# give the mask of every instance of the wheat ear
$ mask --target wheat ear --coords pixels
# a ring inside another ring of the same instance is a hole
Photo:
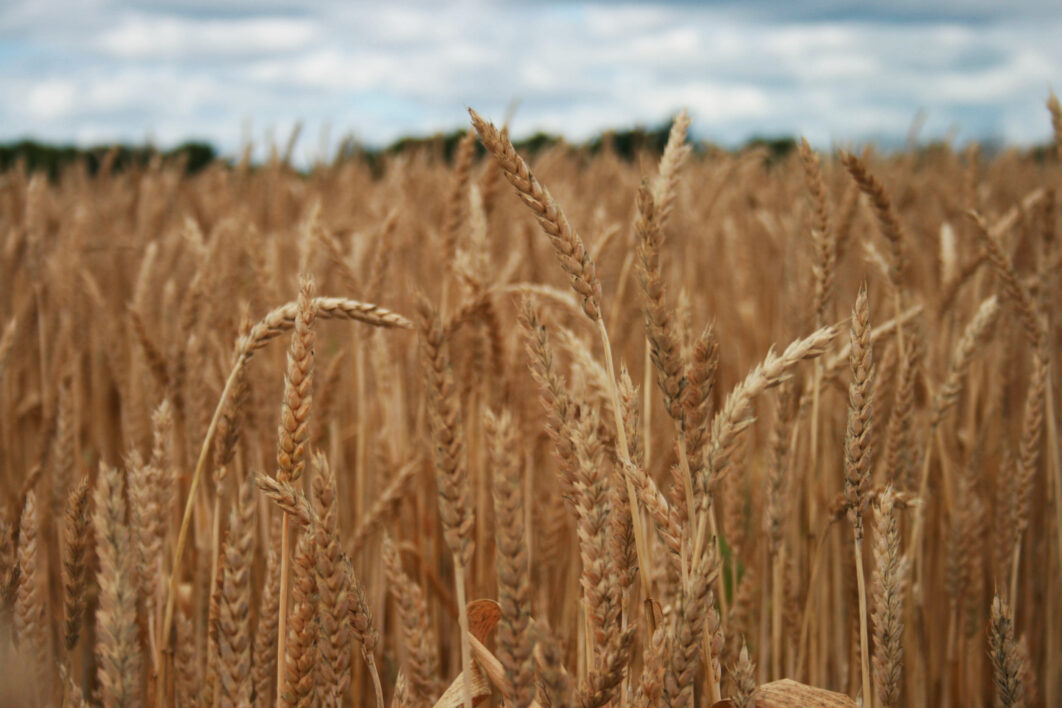
[[[419,706],[430,705],[437,695],[437,679],[438,659],[434,635],[429,623],[429,616],[423,590],[404,573],[397,550],[389,536],[385,535],[382,550],[388,590],[398,605],[399,621],[405,646],[400,674],[407,682],[415,700],[411,705]]]
[[[221,708],[236,708],[251,704],[253,692],[251,665],[250,605],[251,601],[251,568],[253,560],[255,499],[253,479],[249,476],[240,485],[236,503],[230,511],[228,540],[225,546],[219,614],[218,649],[219,653],[218,676],[220,703]]]
[[[968,371],[979,342],[983,339],[995,321],[998,311],[998,299],[994,295],[982,302],[974,316],[965,329],[953,353],[945,381],[935,396],[930,415],[931,432],[935,433],[946,412],[957,403]],[[920,546],[924,523],[925,504],[916,509],[907,555],[918,566],[920,555]],[[924,452],[918,492],[919,499],[926,499],[933,448],[932,439]]]
[[[981,216],[974,212],[968,213],[975,226],[975,231],[984,254],[989,261],[999,280],[1004,294],[1016,309],[1024,332],[1033,348],[1039,348],[1046,335],[1045,326],[1038,314],[1032,297],[1013,265],[998,239],[991,231]]]
[[[803,338],[793,340],[780,355],[771,349],[766,356],[728,395],[723,405],[712,420],[710,441],[707,447],[704,472],[698,481],[698,525],[694,540],[694,560],[700,555],[700,549],[705,541],[711,506],[711,490],[725,478],[740,433],[753,424],[750,415],[753,400],[764,391],[781,383],[790,377],[792,369],[802,361],[819,357],[838,332],[832,327],[824,327]]]
[[[660,160],[657,176],[651,182],[652,199],[658,207],[658,223],[661,229],[665,227],[670,216],[676,196],[679,172],[691,153],[693,148],[686,142],[690,119],[686,111],[682,110],[676,117],[670,129],[667,142]]]
[[[665,408],[681,429],[683,422],[682,394],[686,384],[681,358],[680,346],[674,324],[672,311],[666,302],[666,291],[660,263],[660,251],[663,235],[661,223],[663,215],[659,213],[648,183],[644,181],[638,191],[637,200],[638,209],[634,228],[638,239],[639,271],[646,325],[646,335],[649,343],[652,361],[657,371],[657,382],[664,396]]]
[[[269,706],[272,702],[272,690],[275,686],[277,634],[278,628],[279,593],[279,564],[275,541],[279,540],[280,526],[280,515],[274,515],[271,525],[271,542],[266,555],[265,583],[260,600],[254,637],[252,666],[255,706]]]
[[[873,662],[878,695],[883,708],[894,708],[899,705],[903,665],[903,610],[904,584],[907,562],[901,555],[900,525],[896,513],[895,496],[890,486],[878,499],[876,521],[874,531],[874,553],[875,569],[872,582],[872,592],[874,635],[874,647]]]
[[[464,133],[458,143],[455,153],[454,166],[451,187],[446,199],[446,209],[442,226],[442,230],[444,253],[447,259],[453,258],[463,215],[463,206],[465,202],[464,193],[468,186],[472,164],[476,148],[476,131],[469,130]]]
[[[851,321],[851,360],[852,376],[849,388],[849,405],[848,422],[845,440],[845,466],[844,495],[848,518],[853,525],[860,619],[860,644],[862,671],[862,691],[864,707],[872,708],[873,689],[870,679],[866,596],[862,549],[864,511],[867,505],[870,479],[871,445],[870,435],[873,424],[873,408],[871,380],[873,376],[868,297],[864,284],[858,294]]]
[[[1050,115],[1057,158],[1062,161],[1062,105],[1053,91],[1050,93],[1046,104]]]
[[[284,332],[294,328],[301,304],[297,301],[274,309],[238,340],[233,365],[203,440],[191,479],[174,550],[161,635],[160,647],[167,647],[170,641],[182,558],[186,546],[198,488],[204,472],[207,458],[228,398],[235,390],[243,368],[255,352]],[[376,305],[342,298],[314,298],[311,303],[315,316],[327,319],[344,319],[362,322],[374,327],[409,329],[413,326],[406,318]],[[157,702],[161,704],[164,681],[159,680]]]
[[[1017,591],[1022,537],[1029,523],[1033,479],[1035,475],[1040,454],[1045,405],[1047,392],[1048,364],[1046,347],[1033,351],[1033,365],[1025,405],[1019,449],[1018,470],[1016,484],[1014,544],[1009,597],[1012,611],[1016,611]]]
[[[516,708],[526,708],[534,698],[532,651],[533,647],[530,632],[530,584],[527,549],[524,536],[524,503],[520,461],[515,452],[517,448],[516,433],[511,414],[505,411],[496,416],[488,410],[485,426],[490,444],[490,460],[493,473],[493,497],[495,516],[495,538],[499,601],[502,615],[497,638],[497,654],[506,672],[507,692],[506,699]]]
[[[314,324],[316,313],[312,303],[314,284],[312,277],[303,277],[300,286],[294,330],[288,352],[284,391],[278,437],[276,482],[283,484],[299,479],[305,468],[309,435],[309,415],[311,407],[314,354]],[[286,644],[288,640],[288,579],[290,563],[290,547],[289,514],[285,513],[282,518],[279,598],[278,604],[277,686],[276,691],[278,707],[287,699],[285,681],[288,672]]]
[[[733,678],[735,686],[735,692],[730,700],[734,708],[754,708],[755,704],[752,700],[752,694],[756,687],[755,674],[755,665],[750,658],[747,645],[743,640],[737,663],[733,670]]]
[[[381,683],[375,660],[375,651],[379,638],[363,589],[355,574],[354,569],[349,557],[343,556],[344,571],[347,576],[347,585],[351,588],[353,596],[349,606],[350,615],[349,619],[351,631],[354,637],[361,645],[362,654],[371,675],[377,702],[377,708],[384,708],[383,696]]]
[[[802,138],[799,145],[799,151],[807,188],[811,198],[813,209],[813,220],[811,234],[815,257],[812,269],[814,282],[814,309],[816,317],[816,325],[821,327],[825,324],[827,309],[832,292],[836,259],[836,246],[831,228],[829,207],[825,183],[823,179],[819,157],[812,150],[806,139]]]
[[[46,549],[40,541],[40,522],[36,492],[31,488],[25,496],[20,518],[17,557],[19,577],[14,606],[14,623],[15,635],[20,653],[29,659],[36,680],[39,699],[50,700],[49,684],[52,664],[48,649],[49,639],[47,624],[47,564]]]
[[[99,599],[97,612],[96,649],[101,702],[107,708],[139,706],[141,652],[137,617],[137,600],[136,585],[132,582],[135,560],[130,531],[125,521],[126,513],[125,493],[121,471],[101,464],[94,495],[94,529],[97,542]]]
[[[562,268],[568,275],[571,286],[583,299],[583,311],[597,326],[603,348],[610,385],[616,432],[616,451],[622,465],[632,465],[629,456],[629,448],[622,420],[616,374],[608,332],[600,309],[601,285],[593,261],[579,236],[548,192],[531,173],[526,163],[516,152],[511,142],[490,123],[484,120],[474,111],[469,109],[473,123],[485,146],[499,164],[520,197],[536,216],[542,228],[551,240],[555,254]],[[628,480],[625,484],[632,517],[640,574],[644,591],[649,595],[651,563],[634,487]]]
[[[314,458],[315,475],[312,484],[314,503],[318,523],[314,527],[316,538],[316,585],[318,597],[318,617],[320,633],[318,645],[322,660],[318,668],[319,678],[325,696],[331,691],[341,700],[350,683],[349,621],[350,607],[353,600],[348,577],[342,565],[338,523],[336,477],[323,455],[318,451]]]
[[[549,192],[535,177],[524,160],[517,153],[509,139],[473,110],[469,109],[472,122],[484,145],[491,154],[524,203],[531,209],[551,241],[555,255],[562,268],[568,275],[571,286],[583,299],[583,310],[592,321],[600,320],[601,284],[596,272],[595,266],[579,234],[572,228],[563,212],[554,202]]]
[[[887,427],[884,457],[884,467],[887,479],[892,485],[907,488],[912,487],[916,464],[912,431],[912,425],[915,409],[915,389],[921,355],[921,342],[918,336],[907,337],[906,349],[902,354],[901,368],[898,374],[899,382],[895,389],[892,408]]]
[[[88,583],[88,574],[93,544],[91,496],[92,486],[88,475],[83,475],[71,494],[68,501],[64,531],[65,551],[63,566],[63,578],[65,611],[64,644],[68,653],[73,651],[79,641],[87,604],[86,594]]]
[[[576,464],[574,447],[571,442],[575,415],[575,405],[571,398],[567,384],[555,365],[547,327],[541,319],[538,311],[530,299],[526,297],[521,306],[519,320],[525,332],[525,348],[528,355],[531,375],[539,390],[541,403],[546,413],[546,430],[554,446],[554,454],[560,468],[559,479],[562,485],[562,495],[571,497],[572,481]]]
[[[770,619],[771,641],[771,678],[778,678],[781,674],[782,646],[782,613],[784,550],[784,525],[790,506],[788,499],[791,466],[790,457],[796,408],[793,404],[794,386],[788,383],[782,385],[777,395],[775,423],[771,430],[770,445],[770,464],[767,475],[766,506],[764,529],[768,544],[768,556],[771,569],[771,615]],[[769,621],[765,615],[763,622]]]
[[[671,642],[670,653],[664,686],[665,703],[672,706],[693,704],[693,688],[698,666],[698,654],[701,650],[705,634],[706,620],[714,610],[714,598],[711,587],[720,572],[714,544],[705,544],[698,555],[693,556],[689,580],[680,590],[679,601]],[[706,669],[713,701],[719,698],[719,688],[711,662],[711,650],[706,652]]]
[[[988,642],[989,646],[989,653],[993,668],[997,697],[996,705],[1000,708],[1023,708],[1025,704],[1025,692],[1021,677],[1023,668],[1015,640],[1012,612],[1005,602],[996,594],[992,603]]]
[[[292,576],[292,609],[288,631],[285,691],[277,700],[290,708],[310,708],[317,705],[319,699],[323,693],[317,683],[317,666],[320,655],[320,626],[318,621],[317,600],[318,592],[315,569],[318,550],[316,542],[315,528],[311,527],[303,530],[296,545]]]
[[[889,277],[897,292],[902,286],[906,272],[905,234],[885,187],[868,169],[864,161],[859,157],[853,154],[841,152],[841,161],[861,191],[869,197],[872,203],[879,230],[889,243],[891,260],[889,264]]]
[[[444,537],[452,555],[455,571],[455,584],[461,633],[461,652],[465,708],[472,708],[471,648],[468,639],[468,619],[465,595],[465,576],[474,551],[472,532],[474,521],[470,498],[470,488],[463,446],[464,442],[460,406],[453,380],[453,374],[441,319],[432,306],[423,297],[419,304],[425,375],[428,389],[428,407],[440,516],[444,529]]]
[[[195,708],[199,707],[203,686],[199,664],[196,655],[196,635],[188,610],[183,608],[177,612],[176,625],[176,644],[174,662],[174,703],[179,706],[188,706]]]

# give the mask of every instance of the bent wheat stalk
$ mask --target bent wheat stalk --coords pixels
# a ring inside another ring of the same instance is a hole
[[[167,652],[172,635],[174,612],[183,554],[187,543],[194,504],[212,443],[227,402],[234,390],[241,372],[256,351],[284,332],[294,327],[298,306],[297,302],[290,302],[269,313],[237,341],[233,364],[204,437],[192,476],[174,550],[159,648],[156,702],[160,706],[165,705],[166,685],[165,665],[161,662],[161,654]],[[401,315],[376,305],[342,298],[321,297],[311,300],[316,316],[325,319],[346,319],[384,328],[412,329],[412,323]]]
[[[521,198],[536,216],[540,225],[551,241],[557,261],[568,275],[571,288],[583,298],[583,311],[590,320],[596,324],[603,348],[610,387],[616,432],[616,452],[622,466],[633,466],[624,425],[611,344],[600,307],[601,285],[595,265],[577,232],[572,228],[562,210],[554,202],[549,192],[534,176],[526,163],[517,153],[509,139],[473,110],[469,109],[473,124],[481,139]],[[650,596],[651,563],[636,492],[629,478],[624,478],[633,523],[640,576],[646,597]]]

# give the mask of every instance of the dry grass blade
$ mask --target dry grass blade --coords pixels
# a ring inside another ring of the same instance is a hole
[[[856,708],[856,702],[846,695],[802,684],[790,679],[784,679],[760,686],[751,695],[751,702],[758,708],[797,708],[805,706],[814,706],[818,708]]]

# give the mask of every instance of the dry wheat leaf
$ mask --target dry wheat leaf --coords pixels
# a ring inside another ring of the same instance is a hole
[[[458,708],[464,704],[464,673],[457,676],[444,693],[434,705],[434,708]],[[473,700],[473,705],[478,705],[491,695],[491,685],[477,665],[473,663],[470,668],[471,695]]]
[[[493,600],[486,599],[482,600],[475,600],[468,603],[467,608],[469,627],[469,633],[481,642],[486,642],[488,637],[500,619],[500,604]]]
[[[856,702],[847,695],[799,683],[790,679],[783,679],[759,686],[752,694],[751,703],[757,708],[856,708]]]

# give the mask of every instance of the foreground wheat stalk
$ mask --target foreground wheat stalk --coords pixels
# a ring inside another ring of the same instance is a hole
[[[602,343],[608,375],[617,442],[616,452],[624,468],[634,467],[629,455],[629,445],[623,424],[611,344],[600,309],[601,287],[594,264],[580,237],[571,227],[564,214],[554,202],[548,191],[535,178],[524,160],[517,154],[510,141],[490,123],[484,120],[473,110],[469,109],[474,126],[484,144],[500,165],[505,175],[531,210],[550,239],[558,262],[568,275],[572,289],[583,298],[582,308],[586,315],[596,326]],[[651,566],[641,514],[632,482],[625,475],[625,484],[634,527],[635,539],[643,591],[647,597],[651,595],[649,577]]]
[[[873,423],[873,401],[870,387],[873,371],[870,337],[869,308],[865,284],[859,292],[853,312],[851,327],[851,356],[852,378],[849,389],[849,414],[845,442],[845,474],[844,493],[848,517],[853,526],[860,627],[860,644],[863,704],[869,708],[873,707],[873,691],[870,679],[866,591],[863,564],[864,511],[867,506],[870,480],[871,434]]]
[[[294,327],[298,311],[298,303],[292,302],[274,310],[251,328],[250,332],[238,341],[233,365],[208,426],[190,482],[187,499],[176,540],[159,647],[160,653],[169,651],[181,562],[186,543],[196,496],[206,464],[208,454],[226,403],[234,388],[243,369],[255,352],[281,333]],[[337,298],[315,298],[311,303],[317,317],[356,320],[375,327],[412,329],[412,324],[402,316],[375,305]],[[160,667],[156,699],[159,706],[164,705],[165,685],[165,666],[160,657],[156,664]]]

